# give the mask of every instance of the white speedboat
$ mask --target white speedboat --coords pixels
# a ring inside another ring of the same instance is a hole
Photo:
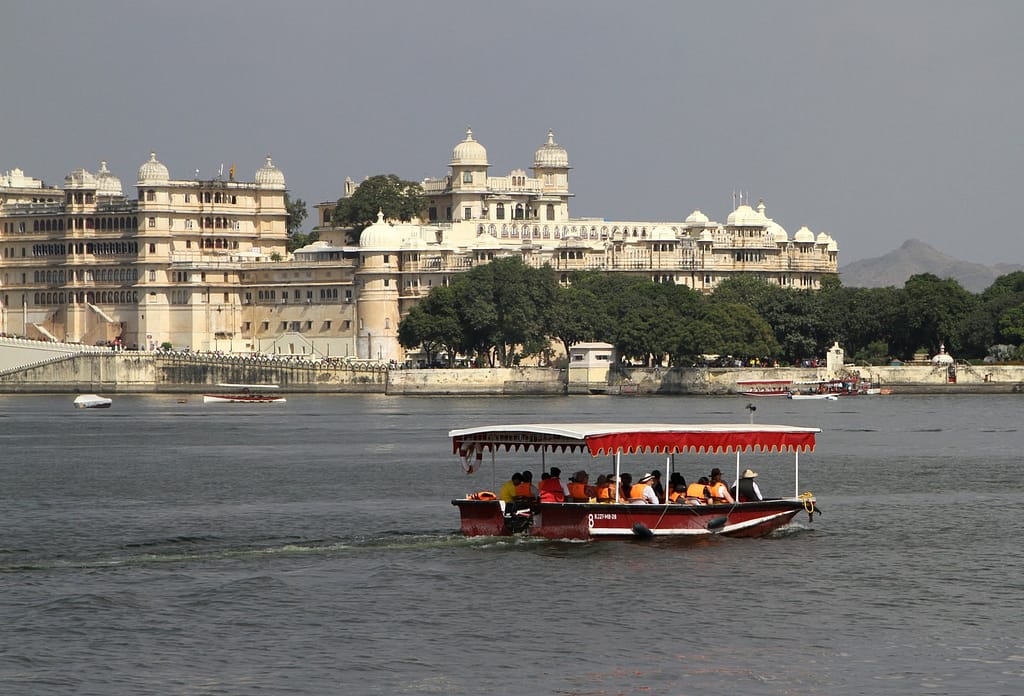
[[[74,402],[74,406],[81,409],[88,408],[109,408],[112,404],[112,399],[106,397],[102,397],[94,394],[83,394],[75,398]]]

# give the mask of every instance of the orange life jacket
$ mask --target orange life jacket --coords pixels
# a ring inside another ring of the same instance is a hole
[[[647,502],[644,498],[644,490],[647,486],[647,484],[641,483],[636,483],[631,486],[629,497],[631,501],[637,500]]]
[[[524,497],[528,498],[533,497],[533,492],[531,483],[524,482],[519,484],[515,487],[515,497]]]
[[[568,485],[570,495],[574,500],[582,502],[589,500],[589,497],[586,492],[587,487],[584,483],[576,482],[570,482]]]
[[[562,489],[560,480],[556,478],[548,478],[541,481],[539,485],[540,499],[541,502],[565,502],[564,493]]]
[[[696,498],[704,501],[711,496],[707,485],[698,483],[690,483],[687,489],[685,495],[688,498]]]
[[[726,495],[728,491],[728,488],[724,482],[720,481],[709,485],[710,494],[713,501],[717,503],[722,502],[727,502]]]
[[[685,493],[674,490],[668,494],[668,501],[675,503],[679,498],[684,497]]]
[[[615,482],[610,482],[603,484],[597,488],[596,495],[598,502],[606,503],[609,502],[614,502],[615,496]]]

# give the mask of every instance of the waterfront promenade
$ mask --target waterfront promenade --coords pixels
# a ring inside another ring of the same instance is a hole
[[[535,367],[463,369],[392,369],[380,363],[347,359],[315,360],[274,357],[128,351],[0,337],[0,393],[201,393],[220,383],[276,384],[289,393],[379,393],[395,395],[554,395],[567,394],[656,395],[736,395],[738,381],[763,380],[787,380],[807,382],[828,378],[823,367],[815,368],[620,368],[610,373],[606,381],[594,383],[569,383],[565,370]],[[895,393],[1024,393],[1024,365],[971,365],[960,363],[951,371],[947,365],[859,366],[848,365],[845,369]]]

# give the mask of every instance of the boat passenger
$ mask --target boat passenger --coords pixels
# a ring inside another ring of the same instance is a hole
[[[539,497],[539,491],[536,485],[532,484],[533,476],[532,472],[528,470],[524,470],[521,475],[523,481],[516,486],[516,500],[520,502],[533,501]]]
[[[570,492],[566,483],[560,479],[561,471],[559,467],[551,467],[550,472],[550,477],[556,479],[562,490],[563,499],[568,499],[570,496]]]
[[[687,485],[683,476],[677,472],[672,473],[669,484],[670,491],[667,498],[669,503],[684,503],[686,495]]]
[[[732,490],[733,495],[739,502],[760,501],[764,499],[762,494],[754,479],[759,475],[747,467],[741,475],[740,479],[733,485]]]
[[[701,477],[698,481],[690,484],[687,488],[685,498],[686,504],[705,504],[710,500],[709,479],[706,477]]]
[[[544,472],[539,486],[540,502],[555,502],[560,503],[565,502],[565,496],[562,490],[561,480]]]
[[[657,504],[660,502],[652,486],[655,479],[652,473],[645,473],[636,484],[631,486],[629,497],[629,502],[637,504]]]
[[[623,503],[629,502],[631,489],[633,484],[631,474],[627,473],[620,473],[618,485],[618,502]]]
[[[596,497],[597,492],[596,487],[589,484],[589,475],[586,471],[582,470],[577,472],[571,477],[568,486],[570,494],[570,499],[574,502],[587,502]]]
[[[614,502],[615,498],[615,486],[614,475],[605,475],[603,474],[598,476],[595,488],[595,495],[597,502],[602,503]]]
[[[521,473],[517,472],[511,476],[510,480],[503,483],[499,490],[498,496],[501,501],[508,503],[514,502],[516,495],[516,489],[522,482],[522,477]]]
[[[665,503],[665,489],[662,483],[662,475],[660,471],[656,469],[651,472],[653,480],[650,484],[660,503]]]
[[[735,501],[728,488],[722,479],[722,474],[720,469],[716,467],[712,469],[709,486],[712,502],[717,503],[734,503]]]

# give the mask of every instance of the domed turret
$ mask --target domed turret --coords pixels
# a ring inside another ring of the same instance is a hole
[[[150,159],[141,166],[138,171],[138,184],[153,184],[166,183],[169,179],[169,175],[167,167],[157,160],[155,152],[151,152]]]
[[[549,130],[547,142],[535,151],[534,168],[569,168],[569,162],[567,152],[564,148],[558,145],[554,140],[553,131]]]
[[[788,236],[786,231],[783,227],[773,220],[771,220],[768,225],[767,232],[769,239],[775,243],[784,243],[788,241]]]
[[[254,180],[256,184],[264,188],[269,188],[284,189],[286,185],[284,174],[272,163],[271,155],[266,155],[265,165],[256,171]]]
[[[700,210],[696,209],[686,218],[685,222],[689,224],[705,224],[709,222],[709,218],[703,213]]]
[[[385,221],[383,212],[379,209],[377,222],[364,229],[359,238],[359,248],[366,250],[377,250],[398,251],[403,245],[403,234],[393,226]]]
[[[650,241],[675,241],[677,238],[675,233],[672,228],[666,225],[657,225],[652,229],[650,236]]]
[[[101,166],[99,170],[96,174],[97,190],[97,195],[114,197],[123,196],[121,180],[112,174],[107,167],[107,161],[101,161]]]
[[[813,243],[815,239],[813,232],[805,226],[802,226],[796,233],[793,240],[798,243]]]
[[[458,144],[454,147],[451,166],[470,165],[488,166],[486,149],[478,142],[473,139],[472,130],[467,127],[467,132],[466,139]]]

